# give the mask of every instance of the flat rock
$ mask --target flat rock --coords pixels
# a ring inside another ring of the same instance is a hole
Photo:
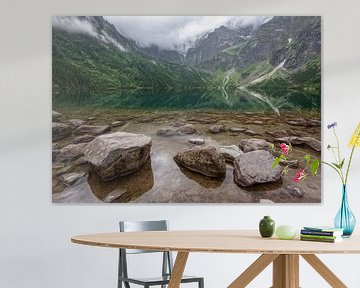
[[[124,125],[124,122],[122,121],[115,121],[110,124],[112,128],[113,127],[118,127]]]
[[[232,127],[228,129],[230,130],[228,131],[236,133],[241,133],[247,130],[247,128],[236,127]]]
[[[287,143],[291,143],[290,144],[295,146],[298,145],[306,145],[316,151],[321,151],[321,142],[318,140],[314,138],[310,137],[303,137],[292,136],[288,137],[276,138],[276,141]]]
[[[178,128],[178,131],[185,134],[192,134],[196,133],[196,129],[194,125],[192,124],[188,124],[184,125]]]
[[[274,202],[272,200],[268,199],[261,199],[260,198],[259,203],[264,204],[273,204]]]
[[[190,143],[196,145],[203,145],[205,142],[205,140],[201,138],[192,138],[188,140],[189,142]]]
[[[95,139],[96,136],[87,134],[85,135],[83,135],[75,137],[73,141],[74,144],[85,143],[91,142],[91,141]]]
[[[225,126],[223,125],[214,125],[210,127],[209,130],[210,133],[215,134],[223,132],[225,132]]]
[[[235,145],[232,145],[228,146],[221,146],[219,149],[219,151],[224,157],[227,162],[233,163],[234,159],[243,153],[241,149],[237,146]]]
[[[273,169],[272,166],[274,158],[268,151],[260,150],[242,154],[234,160],[234,182],[240,186],[247,187],[259,184],[269,183],[277,181],[281,179],[281,175],[282,169],[279,165]]]
[[[300,134],[299,133],[294,131],[290,129],[285,129],[287,130],[278,130],[271,132],[269,131],[265,132],[275,138],[287,137],[292,136],[300,136]]]
[[[301,118],[296,118],[298,119],[293,119],[286,122],[287,124],[295,126],[299,126],[312,127],[321,126],[321,121],[317,120],[313,120],[313,119],[308,120]]]
[[[250,136],[254,136],[261,135],[261,134],[255,131],[248,129],[246,130],[242,133],[249,135]]]
[[[127,193],[127,190],[125,189],[118,189],[111,192],[107,195],[106,196],[103,200],[106,203],[112,203],[118,199],[119,198],[126,193]]]
[[[79,144],[70,144],[66,146],[59,150],[59,151],[55,158],[57,162],[58,161],[63,162],[76,160],[77,159],[84,155],[84,151],[88,144],[89,143],[81,143]]]
[[[305,193],[299,189],[300,188],[293,186],[295,185],[289,185],[285,187],[285,190],[292,195],[298,198],[300,198],[304,197]]]
[[[167,128],[162,128],[158,130],[157,129],[156,135],[162,137],[167,137],[176,136],[180,135],[180,133],[177,129]]]
[[[85,122],[84,120],[76,119],[70,119],[66,121],[65,122],[65,123],[75,127],[78,127],[84,124]]]
[[[283,166],[287,166],[291,168],[295,168],[295,169],[299,167],[299,160],[281,160],[279,164]]]
[[[102,126],[84,125],[80,125],[75,131],[76,134],[86,134],[99,135],[110,131],[111,129],[112,128],[108,125],[106,126]]]
[[[54,111],[52,111],[52,121],[57,122],[55,121],[59,121],[62,117],[63,115],[61,113]]]
[[[89,143],[84,153],[87,159],[95,169],[101,180],[106,181],[114,179],[118,177],[133,173],[140,169],[146,162],[150,158],[151,138],[146,135],[122,132],[114,132],[116,133],[107,134],[96,137],[93,141]]]
[[[73,126],[63,123],[52,122],[52,140],[55,141],[65,138],[71,135],[72,131],[74,130]]]
[[[264,122],[259,120],[257,120],[249,122],[249,124],[262,125],[264,124]]]
[[[244,153],[245,153],[257,150],[269,150],[271,143],[266,141],[267,140],[255,138],[250,138],[252,139],[244,139],[240,141],[239,146]]]
[[[70,172],[72,173],[67,173],[63,174],[60,176],[60,180],[67,186],[71,186],[77,182],[80,179],[87,175],[87,173],[83,172]]]
[[[225,177],[226,173],[226,167],[225,158],[213,147],[193,147],[195,148],[188,149],[178,152],[176,156],[174,157],[174,161],[184,167],[194,172],[196,172],[209,177],[218,178]]]

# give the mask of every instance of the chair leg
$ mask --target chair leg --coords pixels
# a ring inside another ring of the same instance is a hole
[[[204,288],[204,279],[200,279],[198,283],[198,287],[200,288]]]

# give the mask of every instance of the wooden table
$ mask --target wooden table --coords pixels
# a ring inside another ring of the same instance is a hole
[[[245,287],[270,264],[273,263],[273,288],[299,288],[299,256],[303,257],[332,287],[340,288],[347,287],[315,254],[329,254],[360,253],[360,236],[356,235],[337,244],[328,243],[310,242],[295,240],[281,240],[274,238],[261,238],[256,230],[218,230],[214,231],[184,231],[107,233],[76,236],[71,239],[73,243],[103,247],[150,250],[167,251],[178,251],[168,288],[178,288],[190,252],[231,253],[263,254],[253,263],[236,279],[227,288],[238,288]]]

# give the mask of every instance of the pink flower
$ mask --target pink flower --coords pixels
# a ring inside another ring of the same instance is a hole
[[[294,182],[297,183],[299,182],[306,177],[305,170],[301,169],[302,170],[298,170],[295,175],[293,179]]]
[[[289,145],[288,145],[284,143],[281,143],[279,144],[282,151],[283,151],[284,155],[288,155],[289,151],[289,147],[290,149]]]

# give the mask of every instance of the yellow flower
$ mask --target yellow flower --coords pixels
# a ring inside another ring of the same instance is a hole
[[[352,135],[349,143],[349,146],[354,147],[352,146],[360,147],[360,121],[356,129]]]

